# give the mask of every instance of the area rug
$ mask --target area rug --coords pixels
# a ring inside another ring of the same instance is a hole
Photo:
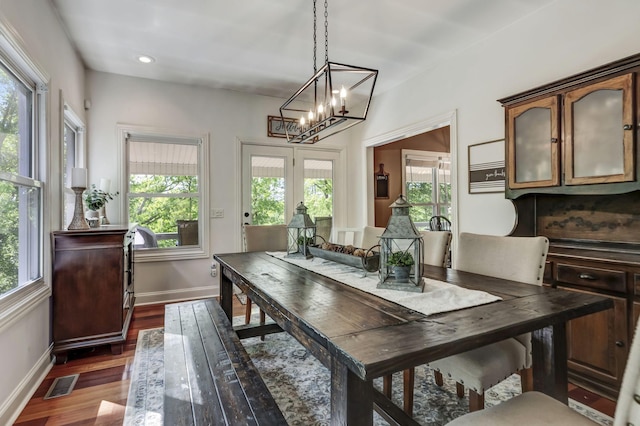
[[[319,426],[330,424],[330,396],[329,392],[330,374],[307,350],[285,332],[267,336],[264,342],[257,338],[243,340],[246,349],[290,425]],[[163,359],[163,329],[140,330],[136,351],[124,422],[125,426],[140,425],[151,426],[162,425],[163,383],[164,372]],[[454,381],[446,380],[442,388],[435,385],[431,369],[417,366],[415,376],[414,417],[420,424],[432,426],[442,425],[468,411],[468,398],[459,399],[456,395]],[[513,375],[498,385],[485,392],[485,405],[490,406],[495,405],[520,393],[520,380],[518,375]],[[570,399],[569,405],[582,414],[603,425],[612,425],[611,418]],[[393,401],[402,406],[402,391],[401,374],[395,374],[393,380]],[[373,422],[376,426],[389,424],[375,413]],[[381,379],[374,382],[381,389]]]

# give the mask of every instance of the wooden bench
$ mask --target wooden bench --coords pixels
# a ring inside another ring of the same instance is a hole
[[[164,361],[165,369],[164,424],[171,425],[287,425],[286,421],[253,363],[241,343],[230,322],[216,299],[165,305]]]

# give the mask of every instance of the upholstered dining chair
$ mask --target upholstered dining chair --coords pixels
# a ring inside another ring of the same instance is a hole
[[[498,383],[515,372],[519,372],[522,378],[522,388],[524,392],[532,389],[531,365],[532,361],[531,348],[531,335],[526,334],[432,362],[428,365],[436,371],[436,383],[441,386],[443,373],[457,382],[457,393],[459,397],[464,397],[464,385],[469,389],[469,407],[472,412],[484,408],[484,391]],[[549,243],[546,237],[509,237],[461,233],[454,263],[455,269],[468,272],[541,286]]]
[[[286,251],[288,243],[287,238],[287,225],[248,225],[243,225],[245,249],[246,252],[265,251]],[[249,323],[251,318],[252,304],[251,298],[247,297],[245,308],[245,324]],[[265,324],[265,313],[260,309],[260,324]]]
[[[451,231],[421,231],[423,242],[423,264],[444,267],[447,265],[449,257],[451,238]],[[404,394],[404,409],[407,414],[412,415],[415,369],[411,368],[403,371]],[[392,391],[391,386],[392,376],[385,376],[383,379],[383,393],[390,398]]]
[[[593,421],[551,397],[540,392],[532,391],[517,396],[495,406],[461,416],[449,423],[450,426],[510,426],[515,424],[528,425],[597,425]],[[638,322],[625,369],[614,415],[613,426],[640,425],[640,322]]]
[[[362,233],[362,237],[359,248],[368,249],[374,246],[379,244],[380,237],[386,228],[382,227],[365,226]]]

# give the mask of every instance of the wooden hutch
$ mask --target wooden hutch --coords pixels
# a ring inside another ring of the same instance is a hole
[[[52,309],[54,351],[57,363],[66,363],[68,351],[77,349],[109,344],[113,354],[121,353],[126,338],[134,307],[133,252],[134,230],[125,225],[109,225],[83,230],[56,231],[52,233],[53,257],[53,304]]]
[[[513,201],[518,216],[512,236],[542,235],[551,239],[545,274],[545,284],[578,292],[590,292],[610,297],[614,302],[613,309],[571,321],[567,324],[569,377],[572,382],[611,398],[617,397],[633,334],[640,312],[640,182],[638,138],[640,115],[637,104],[639,87],[640,55],[635,55],[568,78],[499,100],[505,108],[506,161],[508,174],[506,196]]]

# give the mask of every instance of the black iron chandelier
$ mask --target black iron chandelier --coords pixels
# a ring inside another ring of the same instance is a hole
[[[298,121],[296,130],[284,126],[288,143],[310,144],[315,143],[329,136],[336,134],[365,120],[370,104],[378,72],[377,70],[332,62],[328,61],[328,0],[324,1],[325,51],[325,63],[318,71],[316,62],[317,50],[317,34],[316,0],[313,0],[313,22],[314,26],[313,49],[314,75],[280,107],[280,113],[282,120],[294,118]]]

